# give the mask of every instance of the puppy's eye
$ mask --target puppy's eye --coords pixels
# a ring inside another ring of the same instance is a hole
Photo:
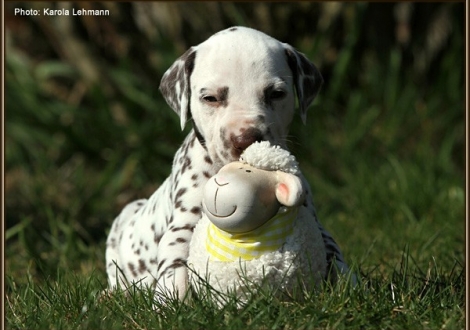
[[[207,95],[200,98],[206,103],[217,103],[218,101],[216,97],[215,96]]]
[[[265,89],[264,94],[264,98],[265,102],[269,103],[282,100],[283,99],[287,96],[287,94],[286,90],[280,87],[275,87],[274,85],[270,85]]]
[[[273,100],[279,100],[283,99],[286,95],[287,93],[285,91],[281,90],[273,90],[270,95],[270,99]]]

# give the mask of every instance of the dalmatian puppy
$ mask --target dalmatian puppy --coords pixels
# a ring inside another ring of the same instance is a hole
[[[185,264],[194,227],[201,217],[202,188],[209,178],[215,174],[224,165],[238,159],[243,150],[256,141],[268,141],[286,148],[286,141],[289,127],[294,115],[296,96],[298,100],[300,114],[305,124],[307,109],[316,96],[322,83],[322,78],[316,67],[302,54],[292,47],[256,30],[244,27],[233,27],[217,33],[204,42],[189,49],[170,67],[161,80],[160,90],[168,104],[179,115],[182,130],[190,120],[193,128],[175,155],[171,174],[148,200],[144,199],[132,202],[126,206],[114,221],[107,240],[106,263],[109,285],[111,290],[119,286],[126,289],[131,282],[151,286],[159,300],[163,291],[181,299],[185,296],[188,285],[188,271]],[[327,249],[328,263],[336,263],[338,269],[344,272],[348,269],[337,245],[331,236],[319,224]],[[309,210],[315,215],[315,210],[311,198],[307,198]]]

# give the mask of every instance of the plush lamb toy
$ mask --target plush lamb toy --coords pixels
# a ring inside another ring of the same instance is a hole
[[[244,301],[247,297],[247,293],[266,284],[290,292],[300,281],[307,289],[310,284],[318,285],[326,275],[327,265],[325,247],[317,223],[309,211],[302,205],[305,196],[297,161],[289,152],[277,146],[271,146],[269,142],[263,141],[252,145],[244,151],[239,162],[233,162],[223,167],[205,186],[203,198],[203,216],[195,228],[191,242],[188,262],[191,283],[197,287],[203,279],[220,292],[234,292]]]

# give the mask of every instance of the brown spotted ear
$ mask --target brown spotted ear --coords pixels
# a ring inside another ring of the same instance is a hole
[[[301,117],[304,124],[306,123],[307,110],[309,106],[313,101],[317,95],[323,82],[323,79],[320,73],[314,64],[309,61],[304,54],[300,53],[291,46],[287,44],[283,44],[286,50],[288,64],[293,74],[294,83],[298,98]]]
[[[189,105],[191,93],[190,84],[190,77],[193,70],[196,54],[196,48],[192,47],[187,51],[178,59],[174,63],[165,73],[162,78],[159,88],[166,101],[170,106],[180,117],[181,128],[183,131],[188,116],[190,112]]]

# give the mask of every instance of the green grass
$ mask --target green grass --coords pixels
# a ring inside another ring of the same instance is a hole
[[[9,277],[7,283],[11,291],[7,297],[7,320],[11,328],[25,329],[40,328],[128,329],[218,329],[222,326],[231,329],[299,329],[322,328],[342,329],[371,328],[391,329],[444,327],[451,329],[461,328],[465,315],[464,302],[464,277],[461,265],[455,264],[449,273],[444,271],[433,261],[427,269],[420,269],[414,265],[406,250],[397,269],[385,275],[376,269],[370,273],[353,289],[346,279],[335,286],[325,284],[321,290],[309,294],[301,301],[281,301],[270,291],[259,290],[241,309],[237,307],[236,297],[226,297],[226,306],[217,309],[213,298],[221,298],[212,290],[206,291],[205,299],[189,298],[185,303],[168,296],[165,304],[155,302],[151,291],[131,288],[127,295],[117,291],[110,298],[100,295],[105,286],[98,275],[93,272],[87,277],[59,271],[53,279],[47,280],[42,284],[35,284],[32,279],[20,287]],[[153,311],[154,303],[159,310]]]
[[[374,40],[366,39],[364,17],[370,17],[370,6],[363,4],[343,5],[340,24],[336,20],[314,38],[306,31],[292,42],[318,64],[327,81],[309,112],[306,128],[295,118],[289,138],[290,145],[312,187],[319,218],[339,243],[347,261],[359,278],[359,285],[352,289],[346,280],[335,285],[325,284],[321,290],[307,294],[303,300],[281,301],[270,290],[261,290],[239,311],[234,296],[223,309],[216,309],[213,301],[195,296],[183,303],[169,298],[158,312],[152,310],[153,297],[149,291],[136,289],[104,298],[99,294],[107,287],[104,263],[105,239],[113,219],[127,201],[150,195],[169,173],[172,157],[187,131],[179,132],[179,120],[156,91],[161,74],[181,52],[170,45],[175,36],[163,37],[149,44],[125,31],[132,47],[143,46],[132,54],[143,61],[130,61],[131,56],[117,56],[107,62],[101,59],[102,52],[93,40],[88,45],[104,72],[97,83],[86,83],[75,63],[53,56],[29,54],[19,38],[8,47],[5,71],[6,141],[5,324],[8,329],[189,329],[431,329],[461,329],[465,327],[465,126],[463,58],[463,22],[460,16],[461,4],[449,5],[453,27],[444,47],[424,70],[415,68],[409,53],[418,54],[426,35],[413,35],[409,48],[403,49],[390,40],[387,51],[381,51]],[[232,4],[224,9],[231,17],[220,16],[227,23],[253,24],[251,4]],[[287,10],[314,14],[317,5],[287,6],[273,3],[271,15],[288,20]],[[195,34],[208,35],[210,28],[197,21],[188,39],[197,41]],[[326,56],[337,42],[335,60],[328,62]],[[48,39],[37,31],[33,34],[45,48]],[[349,33],[340,38],[342,25]],[[289,35],[274,29],[270,34]],[[291,28],[302,30],[301,21]],[[208,297],[218,294],[209,289]],[[424,7],[414,7],[421,14]]]

